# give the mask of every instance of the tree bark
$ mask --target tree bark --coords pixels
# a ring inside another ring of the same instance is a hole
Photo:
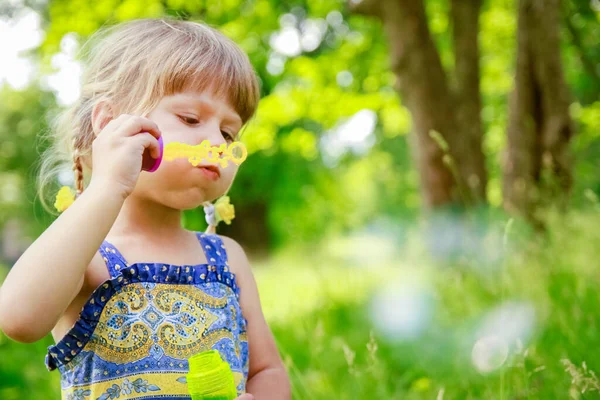
[[[516,63],[515,87],[510,99],[508,134],[508,144],[504,167],[504,206],[508,211],[523,215],[531,220],[536,220],[535,213],[543,196],[552,201],[557,193],[564,202],[572,186],[571,163],[569,145],[573,132],[572,124],[569,114],[569,94],[565,81],[560,57],[559,24],[559,0],[520,0],[518,14],[517,52]]]
[[[467,58],[456,63],[461,75],[458,81],[460,90],[466,89],[457,99],[467,99],[474,90],[478,94],[459,111],[455,106],[456,99],[449,86],[441,60],[430,33],[422,0],[364,0],[359,2],[352,1],[348,4],[353,12],[380,18],[389,41],[391,67],[397,78],[396,89],[412,115],[414,152],[420,177],[424,205],[429,208],[452,204],[470,204],[485,199],[486,178],[481,147],[481,130],[479,122],[473,128],[469,125],[474,119],[479,121],[480,114],[478,50],[467,49]],[[457,45],[461,48],[477,45],[477,30],[473,35],[459,29],[457,33]],[[467,9],[472,4],[462,4],[456,10],[458,15],[468,15],[477,27],[478,8],[474,13]],[[441,144],[432,138],[431,131],[439,132],[445,143]],[[474,1],[459,0],[463,3],[479,3]],[[469,73],[475,73],[475,83],[473,79]],[[447,147],[447,155],[443,147]]]
[[[457,100],[456,114],[461,139],[465,141],[464,149],[467,153],[458,155],[462,168],[462,174],[465,178],[469,190],[477,202],[484,202],[486,198],[487,178],[484,155],[482,145],[483,134],[481,118],[482,103],[480,89],[480,59],[478,38],[479,30],[479,19],[481,8],[481,0],[451,0],[451,14],[455,59],[456,94]]]

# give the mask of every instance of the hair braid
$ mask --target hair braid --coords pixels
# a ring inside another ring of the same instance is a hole
[[[76,198],[83,193],[84,187],[84,178],[82,165],[81,158],[82,158],[80,148],[81,136],[75,136],[73,139],[73,165],[72,169],[74,173],[75,186],[76,190]]]

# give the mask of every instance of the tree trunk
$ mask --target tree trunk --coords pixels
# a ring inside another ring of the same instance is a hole
[[[557,192],[564,201],[572,185],[571,164],[569,145],[573,132],[569,111],[569,94],[564,78],[560,56],[559,25],[559,0],[520,0],[518,13],[517,56],[515,83],[515,88],[511,96],[509,112],[508,141],[504,169],[504,205],[508,211],[522,215],[531,220],[536,221],[535,213],[543,196],[552,199]],[[548,197],[547,189],[553,189]],[[543,179],[546,175],[549,179]]]
[[[390,44],[391,67],[397,78],[397,88],[404,103],[411,113],[413,124],[413,140],[425,206],[429,208],[451,204],[469,204],[485,199],[486,176],[481,151],[480,104],[479,95],[459,110],[455,107],[456,99],[467,99],[469,94],[462,94],[456,98],[449,87],[439,54],[431,37],[422,0],[364,0],[360,2],[350,1],[349,6],[352,11],[359,14],[375,16],[381,19]],[[460,70],[459,89],[479,92],[478,50],[468,49],[469,59],[456,63]],[[472,34],[457,29],[457,45],[462,48],[476,45],[477,30]],[[474,118],[479,122],[473,128],[464,128],[460,124],[468,125]],[[443,139],[440,143],[432,137],[432,131],[438,132]],[[470,13],[466,10],[467,4],[457,9],[457,14]],[[475,72],[476,79],[474,86],[472,77],[466,75]],[[478,2],[467,1],[474,4]]]
[[[484,202],[486,198],[487,176],[485,165],[485,158],[482,146],[482,130],[481,113],[482,103],[480,89],[480,59],[478,39],[481,4],[481,0],[451,0],[451,17],[453,28],[453,36],[455,59],[455,74],[457,86],[456,94],[457,98],[457,121],[460,128],[460,137],[465,143],[463,149],[467,152],[458,156],[462,167],[462,174],[465,178],[470,192],[476,202]]]

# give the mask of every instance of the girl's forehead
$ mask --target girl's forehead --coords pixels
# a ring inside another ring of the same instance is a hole
[[[188,101],[198,103],[206,102],[217,103],[222,103],[229,106],[227,103],[227,99],[223,96],[221,96],[212,91],[204,90],[205,91],[191,90],[187,90],[172,94],[171,96],[167,96],[177,100]]]

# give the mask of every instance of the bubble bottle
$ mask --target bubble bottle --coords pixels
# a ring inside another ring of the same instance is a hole
[[[237,392],[233,375],[228,363],[223,360],[217,350],[211,350],[196,354],[189,359],[189,372],[186,376],[188,388],[192,400],[234,400],[237,396]]]

